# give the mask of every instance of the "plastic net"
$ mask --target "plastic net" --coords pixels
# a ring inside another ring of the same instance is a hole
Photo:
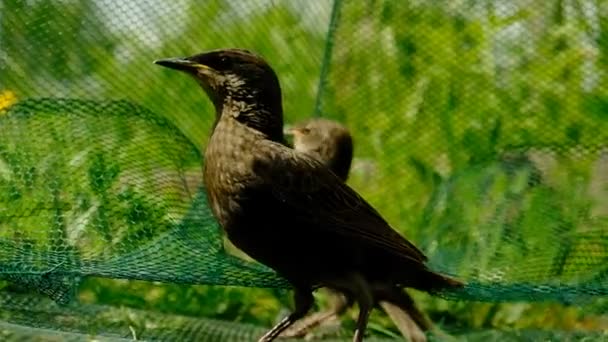
[[[88,338],[170,340],[254,340],[276,317],[284,305],[286,282],[265,267],[227,252],[219,229],[208,208],[202,187],[201,156],[215,113],[194,80],[151,65],[154,59],[195,53],[217,47],[243,47],[261,53],[277,72],[282,85],[287,123],[318,115],[342,121],[355,136],[355,159],[349,183],[429,256],[431,266],[468,282],[463,290],[441,293],[448,301],[415,294],[434,321],[467,340],[606,339],[608,303],[608,116],[608,4],[603,1],[463,1],[247,2],[235,1],[195,2],[47,1],[0,1],[0,280],[0,335],[7,339],[84,340]],[[395,337],[384,317],[374,317],[370,329],[380,337]]]

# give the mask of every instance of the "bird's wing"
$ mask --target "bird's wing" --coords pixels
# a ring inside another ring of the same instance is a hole
[[[261,177],[264,183],[272,186],[272,195],[280,202],[286,206],[301,219],[308,221],[311,226],[321,226],[325,229],[332,229],[334,233],[377,246],[402,258],[409,259],[416,262],[424,262],[428,259],[419,249],[394,230],[388,224],[372,206],[322,164],[312,157],[268,140],[258,141],[256,157],[253,166],[257,176]]]

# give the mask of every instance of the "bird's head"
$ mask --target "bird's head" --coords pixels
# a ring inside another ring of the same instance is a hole
[[[286,126],[284,130],[284,135],[292,137],[294,149],[307,153],[315,151],[321,146],[328,143],[328,131],[311,120],[307,121],[301,122],[292,126]]]
[[[322,146],[327,147],[333,147],[350,139],[350,134],[348,130],[340,124],[331,120],[318,118],[307,120],[285,128],[284,134],[293,137],[293,144],[295,149],[305,152],[317,150]]]
[[[249,51],[241,49],[221,49],[202,53],[188,57],[170,58],[157,60],[153,63],[166,67],[184,72],[194,77],[205,91],[215,106],[218,116],[228,114],[247,125],[269,135],[282,139],[282,129],[283,121],[281,95],[281,91],[278,79],[272,68],[259,56]]]
[[[353,154],[353,144],[352,137],[347,128],[335,121],[320,118],[308,120],[286,128],[284,134],[293,137],[293,146],[295,150],[309,154],[316,158],[327,166],[343,180],[347,178],[352,160]]]

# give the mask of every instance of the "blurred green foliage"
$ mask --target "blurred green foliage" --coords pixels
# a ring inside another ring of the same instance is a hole
[[[598,156],[608,140],[608,4],[604,1],[524,0],[516,1],[409,1],[353,1],[342,6],[321,114],[344,122],[354,134],[356,159],[350,183],[378,209],[390,223],[426,250],[435,264],[459,275],[502,281],[578,280],[585,271],[598,268],[605,259],[594,259],[583,265],[574,256],[595,251],[606,256],[607,189],[601,187]],[[195,145],[203,149],[213,121],[213,108],[194,81],[184,76],[155,67],[151,62],[157,58],[188,55],[212,48],[233,47],[249,48],[266,57],[278,74],[282,84],[286,122],[294,122],[312,115],[332,2],[301,2],[179,1],[142,4],[113,1],[12,1],[0,2],[0,90],[11,90],[20,99],[44,96],[104,99],[126,98],[163,115],[176,124]],[[291,300],[285,291],[165,284],[120,280],[86,279],[79,295],[84,302],[122,305],[179,314],[270,325]],[[499,327],[573,329],[606,329],[606,321],[596,313],[606,313],[606,302],[594,303],[590,311],[553,304],[454,303],[416,293],[416,297],[434,320],[454,329]],[[99,153],[87,168],[89,184],[62,184],[62,162],[50,165],[46,174],[18,167],[22,163],[0,148],[0,177],[11,170],[31,184],[53,184],[42,204],[61,211],[61,189],[72,187],[71,193],[84,193],[82,212],[87,208],[85,186],[102,199],[118,170],[110,158]],[[129,217],[129,235],[148,228],[165,216],[164,208],[146,208],[138,193],[126,190],[118,197],[104,198],[94,216],[100,226],[113,217],[102,208],[112,202]],[[16,188],[0,195],[17,204],[24,199],[23,190]],[[372,321],[395,331],[385,316],[375,314]],[[116,241],[118,232],[100,231],[106,242]],[[129,134],[128,126],[113,133]],[[526,265],[515,264],[524,255]],[[48,236],[49,242],[63,238]]]

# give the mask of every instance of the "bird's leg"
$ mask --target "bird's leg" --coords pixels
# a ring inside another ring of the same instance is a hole
[[[382,307],[395,323],[402,334],[409,337],[411,341],[418,342],[423,342],[427,340],[426,333],[431,332],[435,338],[444,341],[449,341],[453,339],[450,335],[445,333],[432,324],[432,323],[422,311],[417,308],[413,299],[407,292],[400,288],[395,286],[386,286],[373,284],[372,287],[377,300],[379,300]],[[408,315],[416,324],[416,329],[403,332],[403,328],[396,322],[400,321],[399,316]],[[392,311],[398,314],[396,315],[389,313],[391,304],[394,309],[401,309]]]
[[[385,286],[374,284],[373,287],[373,292],[376,299],[380,302],[385,301],[393,304],[409,315],[411,318],[422,331],[428,331],[432,329],[433,325],[422,311],[418,309],[412,297],[402,289],[396,286]],[[403,333],[402,329],[398,326],[399,330]]]
[[[258,340],[258,342],[268,342],[272,341],[282,333],[286,329],[299,319],[305,316],[307,312],[311,309],[314,303],[314,298],[310,289],[302,289],[296,288],[294,291],[294,297],[295,307],[294,311],[282,320]]]
[[[379,305],[391,319],[405,339],[411,342],[426,342],[427,338],[424,332],[414,320],[408,312],[394,303],[387,301],[380,301]]]
[[[359,313],[356,325],[356,328],[353,339],[354,342],[361,342],[365,333],[369,317],[374,304],[374,301],[370,287],[366,280],[358,273],[354,273],[352,276],[350,288],[352,294],[359,307]]]
[[[295,325],[291,328],[284,331],[280,336],[283,337],[302,337],[318,326],[331,319],[336,318],[345,312],[353,303],[352,297],[348,296],[337,291],[328,289],[333,296],[334,300],[332,307],[325,311],[315,313],[301,320],[301,325],[296,327]]]

